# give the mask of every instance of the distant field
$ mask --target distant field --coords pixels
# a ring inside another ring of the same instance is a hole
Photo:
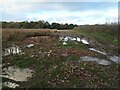
[[[70,31],[74,32],[71,30],[64,30],[50,29],[2,29],[2,38],[3,42],[8,41],[18,41],[22,40],[26,37],[37,36],[48,36],[46,35],[50,36],[54,35],[58,32],[64,32],[68,31],[72,32]]]
[[[118,28],[118,26],[116,25],[108,25],[110,26],[100,25],[99,26],[97,25],[98,26],[92,25],[83,25],[85,26],[80,26],[73,29],[79,32],[79,33],[85,36],[90,37],[91,37],[102,43],[106,43],[114,45],[117,45],[117,47],[119,43],[120,45],[120,38],[118,34],[119,33]]]

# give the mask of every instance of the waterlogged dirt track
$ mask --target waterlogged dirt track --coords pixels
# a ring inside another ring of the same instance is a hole
[[[19,50],[11,47],[16,47],[14,42],[13,41],[13,46],[10,46],[10,48],[3,48],[3,53],[4,51],[3,58],[3,87],[16,88],[50,88],[54,87],[59,88],[97,88],[95,87],[102,88],[116,88],[119,86],[118,79],[118,67],[119,65],[118,56],[117,52],[111,50],[110,52],[107,51],[105,45],[103,45],[97,41],[85,37],[75,32],[71,31],[58,31],[56,30],[52,36],[47,35],[45,36],[35,36],[27,37],[23,40],[22,41],[17,43],[17,46],[19,46]],[[27,73],[23,70],[25,69],[29,70],[26,75],[28,75],[27,80],[24,76],[20,75],[21,79],[25,78],[26,80],[16,82],[15,80],[8,77],[7,78],[5,77],[9,75],[8,71],[11,72],[13,71],[16,72],[16,68],[18,68],[24,71],[23,73]],[[14,67],[15,71],[14,70],[10,70],[11,67]],[[100,47],[105,47],[103,48]],[[9,86],[14,86],[12,87]]]

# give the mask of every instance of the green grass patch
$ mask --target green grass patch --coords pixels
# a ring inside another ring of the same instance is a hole
[[[35,64],[37,60],[34,58],[32,58],[26,55],[19,55],[15,56],[15,58],[9,63],[12,65],[16,66],[20,68],[26,68],[30,67],[34,64]]]
[[[71,55],[67,57],[67,60],[70,61],[78,61],[79,59],[79,57],[75,55]]]
[[[118,39],[117,35],[115,36],[116,35],[112,35],[106,32],[102,31],[96,31],[98,30],[94,31],[90,30],[85,30],[77,29],[78,32],[83,35],[87,37],[90,37],[91,39],[91,37],[97,40],[98,41],[108,43],[115,45],[119,45],[120,43],[119,39]]]
[[[101,69],[97,67],[94,67],[94,65],[92,70],[92,67],[91,67],[87,65],[82,67],[86,68],[85,69],[95,74],[96,75],[101,79],[105,81],[108,81],[109,78],[108,75],[105,74],[105,72],[101,71]]]
[[[84,44],[80,42],[70,41],[67,42],[67,45],[63,45],[63,41],[60,41],[59,44],[60,47],[65,48],[72,48],[83,49],[87,49],[87,48]]]

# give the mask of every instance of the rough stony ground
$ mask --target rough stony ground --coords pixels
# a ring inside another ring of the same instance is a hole
[[[97,57],[102,59],[107,57],[89,50],[88,48],[94,46],[93,44],[87,45],[80,43],[75,44],[75,42],[71,42],[66,46],[62,45],[62,41],[59,41],[59,36],[68,36],[66,35],[73,36],[77,35],[75,36],[84,37],[74,33],[71,33],[62,32],[58,35],[54,36],[42,36],[28,37],[23,40],[23,41],[16,43],[21,47],[23,54],[8,55],[10,56],[3,56],[3,63],[5,64],[4,67],[13,66],[15,66],[21,68],[29,68],[33,70],[34,70],[34,72],[32,78],[28,78],[28,82],[15,82],[21,85],[17,88],[54,88],[52,87],[61,88],[109,88],[117,88],[119,84],[118,81],[118,68],[119,64],[112,62],[111,63],[113,64],[107,65],[101,65],[95,62],[90,62],[82,61],[80,57],[84,56],[88,56]],[[25,47],[25,46],[29,44],[33,44],[35,45],[29,48]],[[9,80],[3,79],[3,83],[4,82]]]

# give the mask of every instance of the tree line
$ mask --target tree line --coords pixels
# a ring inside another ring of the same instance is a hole
[[[50,24],[49,22],[45,21],[33,21],[27,22],[29,21],[15,22],[10,22],[2,21],[2,28],[10,28],[23,29],[72,29],[77,26],[79,25],[73,24],[66,24],[68,23],[64,24],[54,23]]]

